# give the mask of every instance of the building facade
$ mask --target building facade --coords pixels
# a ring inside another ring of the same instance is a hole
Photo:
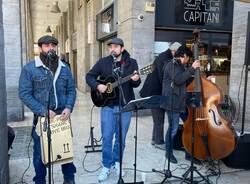
[[[250,1],[249,3],[238,1],[234,1],[233,25],[232,38],[232,50],[231,63],[230,72],[229,93],[230,97],[237,103],[237,108],[239,116],[237,123],[238,126],[241,127],[242,119],[242,114],[243,96],[244,92],[245,74],[244,69],[243,69],[245,61],[246,43],[246,39],[247,27],[250,27],[250,26],[247,22],[248,14],[249,11],[250,13]],[[247,127],[249,120],[250,122],[250,109],[248,108],[250,104],[249,93],[250,86],[249,81],[249,75],[247,76],[248,80],[247,86],[246,105],[246,111],[244,112],[246,116],[245,119],[246,125]],[[250,42],[250,40],[247,41]],[[250,49],[249,47],[248,50]]]
[[[83,92],[90,91],[85,81],[85,76],[87,72],[99,58],[108,54],[106,42],[113,37],[121,37],[125,42],[125,48],[130,52],[131,56],[137,60],[140,68],[152,63],[156,55],[167,49],[172,42],[177,41],[190,47],[192,46],[193,36],[192,31],[196,28],[201,29],[200,38],[201,42],[200,49],[200,58],[202,66],[202,70],[206,71],[206,74],[215,76],[217,84],[221,87],[223,95],[230,95],[236,103],[238,98],[237,94],[241,75],[241,69],[244,63],[247,12],[250,11],[249,7],[249,3],[237,1],[223,0],[209,0],[205,1],[197,0],[190,1],[184,0],[140,0],[136,1],[130,0],[64,0],[64,8],[56,25],[53,29],[51,34],[57,37],[59,41],[58,54],[64,54],[71,64],[71,69],[78,89]],[[17,95],[18,78],[22,65],[38,54],[34,30],[32,29],[34,13],[34,1],[28,0],[21,1],[15,0],[9,1],[5,0],[3,5],[5,28],[6,26],[5,35],[7,35],[5,42],[6,46],[6,76],[7,80],[12,82],[7,83],[8,113],[8,119],[22,119],[23,110]],[[20,18],[11,18],[15,11],[20,11]],[[14,38],[19,38],[14,46],[12,43]],[[8,29],[14,29],[13,34],[9,34]],[[242,102],[242,92],[239,97]],[[11,12],[4,12],[8,8]],[[15,56],[11,53],[15,50]],[[14,61],[17,65],[11,65]],[[35,2],[42,3],[46,6],[45,2]],[[139,89],[135,89],[137,94]],[[13,101],[18,102],[13,105]],[[250,103],[249,99],[246,104]]]

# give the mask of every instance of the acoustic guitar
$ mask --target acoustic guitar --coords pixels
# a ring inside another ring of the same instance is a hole
[[[117,93],[118,82],[113,76],[109,76],[104,79],[105,80],[97,79],[97,81],[101,84],[103,84],[107,86],[107,91],[106,89],[105,93],[101,93],[96,89],[91,89],[91,98],[95,106],[99,107],[104,106],[108,99],[113,99],[116,97]],[[153,72],[154,68],[154,65],[152,64],[150,65],[149,65],[140,69],[139,72],[135,72],[121,79],[120,82],[122,84],[130,80],[132,76],[136,74],[143,75],[147,75]]]

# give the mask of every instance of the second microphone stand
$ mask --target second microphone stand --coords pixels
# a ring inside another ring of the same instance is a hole
[[[50,70],[51,66],[52,58],[51,53],[52,53],[51,51],[49,55],[49,52],[47,56],[47,61],[49,65],[49,70],[46,69],[46,70],[48,77],[48,82],[47,87],[48,85],[47,98],[47,119],[47,125],[45,125],[45,127],[47,130],[47,134],[48,150],[48,162],[46,166],[48,167],[48,183],[50,184],[52,183],[52,179],[51,166],[52,165],[51,160],[51,136],[50,119],[50,98],[51,84],[53,85],[51,81],[50,82],[51,77],[53,80],[52,74]]]
[[[175,66],[175,64],[176,62],[174,58],[171,62],[173,62],[172,65],[172,71],[171,78],[172,76],[171,87],[171,100],[170,104],[171,108],[170,112],[172,117],[167,119],[169,119],[169,125],[168,129],[169,133],[168,135],[169,141],[169,146],[166,155],[168,158],[168,163],[167,170],[165,170],[165,167],[163,171],[159,171],[154,169],[152,169],[153,172],[157,172],[162,174],[166,177],[162,180],[161,184],[165,183],[165,182],[167,179],[172,177],[178,179],[183,180],[183,178],[178,176],[172,175],[172,173],[170,169],[170,162],[171,150],[171,146],[173,149],[172,140],[172,135],[171,137],[172,131],[172,126],[173,112],[174,114],[173,107],[173,102],[174,104],[173,97],[175,83],[174,85]],[[166,161],[165,162],[166,164]]]
[[[119,155],[120,169],[119,178],[117,184],[124,184],[124,182],[122,176],[122,158],[123,156],[122,149],[123,151],[122,146],[122,111],[121,113],[122,107],[122,100],[126,100],[124,98],[122,87],[122,77],[123,69],[121,64],[121,66],[117,66],[118,62],[116,57],[112,55],[114,61],[113,62],[113,74],[116,76],[118,84],[119,96],[119,107],[117,115],[119,131]]]

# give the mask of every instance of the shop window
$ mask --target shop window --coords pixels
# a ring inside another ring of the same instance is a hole
[[[97,13],[97,39],[100,40],[104,40],[108,37],[111,37],[116,34],[116,32],[118,28],[117,23],[116,25],[117,19],[117,14],[115,6],[116,8],[117,6],[116,1],[113,1],[115,2],[104,8],[98,15]]]
[[[199,55],[199,59],[201,62],[201,70],[210,73],[220,73],[229,74],[230,70],[231,48],[231,34],[225,33],[217,33],[201,32],[200,34]],[[181,43],[185,43],[189,48],[192,48],[193,40],[192,31],[183,31],[171,30],[167,31],[161,30],[156,30],[155,35],[155,56],[167,49],[171,43],[177,41]]]
[[[224,43],[218,43],[214,42],[213,44],[212,42],[212,58],[213,70],[218,72],[229,73],[230,69],[231,46]]]
[[[111,8],[109,9],[101,15],[101,32],[105,34],[106,34],[110,33],[113,29],[113,24],[112,22],[113,12]]]

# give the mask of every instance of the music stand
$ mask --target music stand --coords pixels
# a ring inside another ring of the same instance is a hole
[[[134,164],[134,182],[130,183],[133,184],[141,184],[145,183],[143,181],[139,182],[136,182],[136,176],[137,158],[137,137],[138,119],[138,110],[149,109],[156,108],[160,106],[166,99],[166,97],[165,96],[153,95],[155,96],[151,96],[134,100],[131,100],[128,104],[123,107],[121,112],[123,112],[134,111],[136,115],[136,120],[135,137],[134,135],[135,143],[135,147]]]

